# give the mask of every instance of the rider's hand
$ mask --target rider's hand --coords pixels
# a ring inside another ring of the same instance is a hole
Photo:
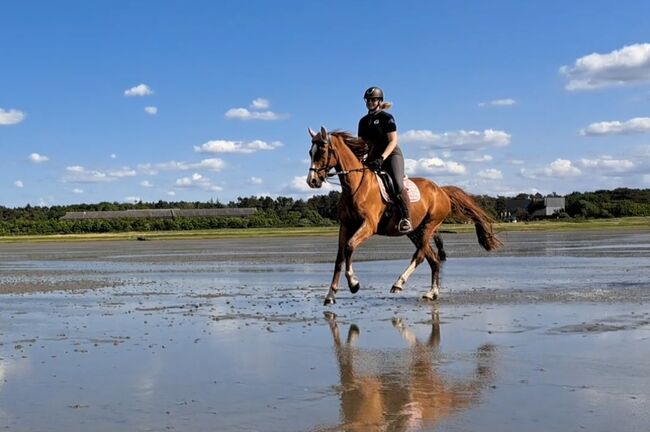
[[[381,167],[384,161],[384,157],[380,157],[376,159],[372,161],[371,161],[366,164],[371,170],[376,171],[380,170]]]

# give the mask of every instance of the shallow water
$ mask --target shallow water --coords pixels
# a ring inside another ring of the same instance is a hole
[[[277,239],[0,245],[0,288],[11,294],[0,295],[0,429],[40,431],[194,430],[291,431],[377,430],[632,431],[648,429],[650,330],[650,232],[620,232],[604,233],[507,233],[505,250],[495,254],[482,253],[472,236],[444,234],[449,259],[443,266],[441,300],[434,305],[418,300],[430,282],[426,263],[416,271],[401,295],[387,293],[395,278],[406,268],[412,249],[407,242],[375,239],[360,249],[355,267],[363,287],[356,296],[341,290],[334,307],[321,306],[331,275],[336,238]]]

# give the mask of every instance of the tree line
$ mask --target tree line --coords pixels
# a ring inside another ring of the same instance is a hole
[[[95,204],[82,204],[59,206],[28,206],[17,208],[0,207],[0,235],[22,235],[119,232],[136,231],[193,230],[204,229],[267,227],[301,227],[334,225],[338,223],[337,207],[341,192],[333,191],[326,195],[318,195],[306,200],[283,197],[240,197],[226,204],[217,201],[201,202],[180,202],[160,201],[153,203],[140,202],[135,204],[102,202]],[[650,189],[619,188],[612,190],[600,190],[593,192],[574,192],[566,196],[565,210],[551,217],[566,219],[581,219],[635,216],[650,216]],[[146,209],[165,209],[248,208],[258,208],[257,214],[247,217],[180,217],[172,219],[139,218],[60,220],[66,212],[79,211],[112,211]],[[502,216],[509,198],[500,196],[477,195],[474,199],[497,220]],[[539,194],[534,195],[520,194],[514,199],[528,199],[531,203],[528,208],[520,210],[517,215],[518,220],[528,220],[544,197]]]

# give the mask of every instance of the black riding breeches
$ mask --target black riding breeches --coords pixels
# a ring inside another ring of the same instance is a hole
[[[388,172],[392,179],[395,188],[395,192],[399,195],[404,188],[404,160],[402,155],[393,153],[386,160],[382,166],[386,172]]]

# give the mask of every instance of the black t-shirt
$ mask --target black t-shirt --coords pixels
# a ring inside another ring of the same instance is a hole
[[[373,160],[381,156],[381,155],[386,148],[389,142],[388,137],[388,133],[393,132],[397,130],[396,124],[393,116],[387,112],[382,110],[375,113],[370,113],[365,116],[359,121],[358,130],[358,136],[368,143],[369,147],[369,153],[368,160]],[[392,154],[402,154],[398,145]]]

